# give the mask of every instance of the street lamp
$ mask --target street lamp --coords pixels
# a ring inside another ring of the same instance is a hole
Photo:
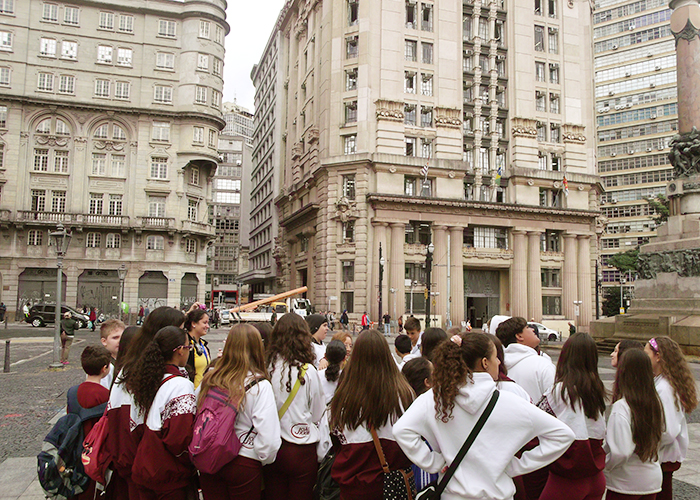
[[[60,362],[61,338],[60,340],[61,328],[62,275],[63,261],[68,249],[72,235],[70,231],[66,230],[63,225],[59,223],[55,232],[49,232],[49,237],[53,240],[56,251],[57,263],[57,288],[55,312],[55,329],[54,338],[53,361],[49,368],[62,368],[63,366]]]
[[[574,326],[576,331],[578,331],[578,318],[580,314],[580,306],[582,305],[583,301],[579,300],[574,300],[573,303],[575,307],[575,311]]]
[[[410,316],[413,316],[413,291],[414,287],[418,284],[417,280],[412,280],[411,282],[410,307]]]
[[[431,272],[433,256],[434,248],[435,248],[432,242],[426,247],[426,276],[427,280],[426,295],[427,304],[426,305],[426,329],[430,327],[431,318],[430,317],[431,286]]]
[[[599,273],[599,262],[596,258],[595,267],[595,293],[596,319],[597,320],[599,319],[600,305],[600,294],[601,276]]]
[[[125,280],[127,273],[126,264],[121,264],[118,270],[118,275],[120,282],[120,302],[119,306],[120,314],[123,318],[124,311],[123,307],[124,299],[124,286]]]
[[[381,242],[379,244],[379,282],[378,305],[378,311],[379,317],[378,324],[381,325],[383,321],[382,316],[382,287],[384,270],[385,260],[382,255],[382,251]]]
[[[625,314],[624,305],[623,306],[624,289],[624,285],[626,281],[626,280],[622,275],[620,278],[620,311],[619,309],[620,314]]]

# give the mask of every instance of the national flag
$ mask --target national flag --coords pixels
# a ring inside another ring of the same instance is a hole
[[[502,166],[499,164],[498,166],[496,175],[495,180],[496,185],[499,186],[501,185],[502,171]]]
[[[425,165],[421,170],[421,175],[426,178],[427,178],[429,169],[428,161]]]
[[[568,197],[569,191],[568,183],[566,178],[564,175],[563,182],[563,189],[565,197]]]

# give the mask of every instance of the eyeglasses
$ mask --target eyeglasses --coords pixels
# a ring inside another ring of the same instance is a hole
[[[173,349],[173,352],[178,350],[179,349],[193,350],[194,346],[190,344],[187,345],[182,345],[177,347]]]
[[[656,340],[655,338],[651,338],[648,342],[650,346],[655,353],[658,353],[659,351],[658,345]]]

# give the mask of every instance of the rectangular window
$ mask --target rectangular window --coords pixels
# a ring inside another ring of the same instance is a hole
[[[134,33],[134,15],[127,15],[121,14],[119,18],[119,31],[125,33]]]
[[[405,76],[404,90],[406,93],[415,94],[416,92],[416,72],[406,71]]]
[[[9,32],[5,31],[0,31],[0,50],[8,51],[12,51],[12,44],[13,34]]]
[[[158,179],[167,179],[167,175],[168,165],[167,158],[163,157],[152,157],[151,162],[150,177]]]
[[[66,209],[66,191],[52,191],[52,212],[65,213]]]
[[[558,94],[550,93],[550,112],[553,113],[559,114],[560,112],[560,98]]]
[[[98,45],[97,61],[98,63],[111,64],[113,61],[113,47],[102,45]]]
[[[116,216],[121,216],[123,209],[123,195],[119,194],[111,194],[109,200],[109,215]]]
[[[200,182],[200,169],[197,167],[192,167],[190,171],[190,184],[197,186],[199,186]]]
[[[487,55],[483,55],[483,54],[479,56],[479,65],[482,72],[483,73],[485,73],[489,71],[489,56]]]
[[[213,89],[212,92],[212,106],[218,109],[221,107],[221,100],[222,96],[221,92],[218,91]]]
[[[345,71],[346,76],[346,91],[357,90],[357,86],[358,68],[353,68]]]
[[[199,29],[199,37],[209,39],[210,37],[210,33],[211,25],[210,21],[200,20]]]
[[[204,71],[208,71],[209,67],[209,55],[207,54],[200,54],[202,53],[198,54],[197,63],[197,69],[200,70]]]
[[[354,36],[346,38],[346,59],[354,58],[358,57],[359,49],[359,45],[358,36]]]
[[[117,53],[117,64],[123,66],[132,66],[133,50],[129,48],[118,48]]]
[[[551,18],[557,18],[557,0],[547,0],[548,6],[548,16]]]
[[[535,63],[536,75],[535,73],[536,79],[536,81],[541,82],[545,82],[546,80],[545,69],[545,63],[536,61]]]
[[[147,250],[164,250],[164,238],[161,236],[147,236]]]
[[[174,54],[170,53],[158,52],[156,58],[156,68],[161,69],[174,69]]]
[[[417,7],[416,2],[406,1],[406,27],[412,29],[417,29],[416,10]]]
[[[188,220],[193,221],[197,221],[197,216],[198,202],[195,200],[190,199],[189,201],[188,199]]]
[[[27,246],[41,246],[43,238],[43,231],[39,230],[29,230],[27,234]]]
[[[126,155],[117,155],[113,154],[111,157],[111,175],[114,177],[125,177],[125,171]]]
[[[34,171],[41,171],[45,172],[48,171],[49,153],[48,149],[34,149]]]
[[[152,129],[152,140],[156,141],[169,142],[170,138],[169,136],[170,128],[170,122],[162,122],[154,121]]]
[[[202,104],[207,104],[207,87],[199,86],[197,86],[195,90],[195,103]]]
[[[59,85],[58,92],[64,94],[74,94],[75,88],[75,77],[70,75],[59,75]]]
[[[106,175],[106,160],[107,156],[103,153],[92,153],[92,175]]]
[[[433,96],[433,74],[427,74],[423,73],[421,76],[421,94],[427,96]]]
[[[538,169],[541,170],[547,170],[547,158],[546,154],[540,151],[539,153],[538,151]]]
[[[555,28],[548,28],[548,45],[549,53],[558,54],[558,30]]]
[[[340,306],[340,310],[346,311],[349,313],[354,313],[354,292],[350,291],[342,291],[340,297],[341,301]]]
[[[483,42],[487,42],[490,38],[489,33],[489,20],[485,18],[479,18],[479,22],[478,26],[479,30],[479,36]]]
[[[350,102],[346,102],[344,106],[345,108],[344,117],[345,115],[345,124],[357,122],[357,101],[352,101]]]
[[[357,0],[347,0],[348,18],[348,26],[354,26],[358,24],[358,10],[359,8]]]
[[[174,38],[176,35],[176,22],[174,21],[160,19],[158,26],[158,35],[165,37]]]
[[[559,82],[559,64],[554,63],[550,63],[549,65],[550,83],[558,84]]]
[[[189,239],[186,239],[186,253],[196,253],[197,244],[195,239],[191,238],[187,238]]]
[[[559,125],[557,124],[551,124],[550,129],[550,141],[554,143],[560,143],[561,141],[561,129]]]
[[[223,62],[222,60],[215,57],[213,59],[213,67],[212,71],[215,76],[219,76],[220,77],[222,76],[223,66]]]
[[[433,64],[433,44],[431,43],[421,42],[422,52],[422,63],[427,64]]]
[[[544,27],[535,25],[534,28],[534,37],[535,51],[541,52],[545,52],[544,43]]]
[[[225,33],[224,35],[224,30],[221,26],[217,24],[215,28],[215,41],[218,43],[223,45],[224,41]]]
[[[416,105],[406,104],[404,108],[404,123],[408,125],[413,125],[414,127],[417,123],[416,110]]]
[[[114,13],[106,12],[100,12],[99,19],[99,29],[112,30],[114,29],[114,17],[115,17]]]
[[[426,31],[433,31],[433,5],[428,3],[423,3],[421,13],[421,30]]]
[[[54,153],[54,172],[61,173],[68,173],[68,168],[69,152],[62,150],[56,150]]]
[[[42,20],[52,22],[58,22],[58,5],[56,4],[44,3],[43,6]]]
[[[7,120],[8,110],[7,106],[0,106],[0,128],[6,128],[7,124]]]
[[[208,143],[209,147],[215,148],[217,145],[217,131],[210,129],[209,132],[209,138]]]
[[[49,92],[53,91],[54,79],[54,75],[50,73],[38,73],[38,82],[37,89],[40,91],[45,91]]]
[[[100,248],[101,244],[101,235],[100,233],[96,233],[92,232],[94,233],[87,233],[86,242],[86,247],[91,248]]]
[[[32,190],[31,206],[31,210],[35,212],[41,212],[45,211],[46,201],[46,190]]]
[[[551,167],[552,171],[559,171],[560,169],[560,158],[556,153],[552,153],[551,156]]]
[[[204,128],[195,126],[194,128],[193,126],[193,143],[198,144],[203,144],[204,142]]]
[[[115,82],[115,98],[120,99],[129,99],[130,95],[130,82]]]
[[[343,187],[343,196],[351,201],[355,199],[355,174],[342,175]]]
[[[355,221],[348,221],[343,223],[342,230],[342,237],[345,242],[354,242],[354,229]]]
[[[432,128],[433,126],[433,111],[432,107],[423,106],[421,109],[421,127]]]
[[[118,233],[108,233],[106,239],[106,248],[111,248],[116,249],[120,248],[121,244],[121,235]]]
[[[541,268],[541,286],[547,288],[554,288],[561,287],[561,269],[555,269]]]
[[[104,195],[101,193],[91,193],[89,203],[89,214],[96,215],[102,215],[103,211],[103,199]]]
[[[14,11],[14,0],[0,0],[0,13],[5,14],[12,14]]]
[[[421,156],[425,158],[431,158],[432,156],[433,146],[432,141],[431,139],[421,138]]]
[[[545,93],[541,91],[536,91],[535,93],[536,111],[538,111],[542,112],[546,111],[546,100]]]
[[[95,81],[95,97],[110,97],[110,80],[103,80],[99,79]]]
[[[79,12],[80,12],[79,8],[75,7],[66,6],[64,9],[64,24],[76,26],[79,25]]]
[[[343,137],[344,145],[344,155],[356,154],[356,135],[348,135]]]
[[[546,140],[546,126],[544,123],[538,122],[536,126],[537,136],[537,140],[541,142],[545,142]]]
[[[11,73],[10,68],[2,67],[0,67],[0,86],[10,86],[11,80]]]
[[[539,16],[543,15],[543,13],[542,2],[545,0],[534,0],[534,11],[535,15],[539,15]]]
[[[61,57],[64,59],[73,60],[77,60],[77,51],[78,47],[77,42],[69,41],[63,41],[62,44]]]
[[[416,148],[417,141],[415,137],[405,137],[405,156],[416,156],[417,154],[417,146]]]
[[[414,40],[405,40],[405,61],[416,62],[417,60],[417,46],[418,42]]]
[[[55,39],[45,38],[41,38],[40,43],[40,55],[48,57],[56,57],[57,42]]]
[[[154,101],[157,103],[172,103],[172,87],[166,86],[156,85],[154,88]]]
[[[346,288],[349,284],[354,282],[354,261],[341,261],[342,269],[342,276],[343,288]]]
[[[546,316],[556,316],[562,314],[561,303],[561,296],[542,296],[542,314]]]

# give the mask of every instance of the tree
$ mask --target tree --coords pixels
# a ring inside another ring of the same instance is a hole
[[[609,267],[613,267],[619,270],[621,274],[625,274],[631,271],[636,271],[637,267],[639,252],[639,248],[635,248],[635,249],[611,255],[607,260],[607,264]]]
[[[654,214],[653,219],[657,226],[667,222],[670,214],[670,210],[669,207],[670,203],[667,197],[663,194],[659,194],[654,197],[645,198],[652,210]]]
[[[621,290],[620,287],[606,287],[604,290],[604,298],[602,304],[602,314],[607,317],[611,317],[619,314],[620,302],[620,294]],[[628,304],[624,303],[625,311],[627,310],[627,305]]]

